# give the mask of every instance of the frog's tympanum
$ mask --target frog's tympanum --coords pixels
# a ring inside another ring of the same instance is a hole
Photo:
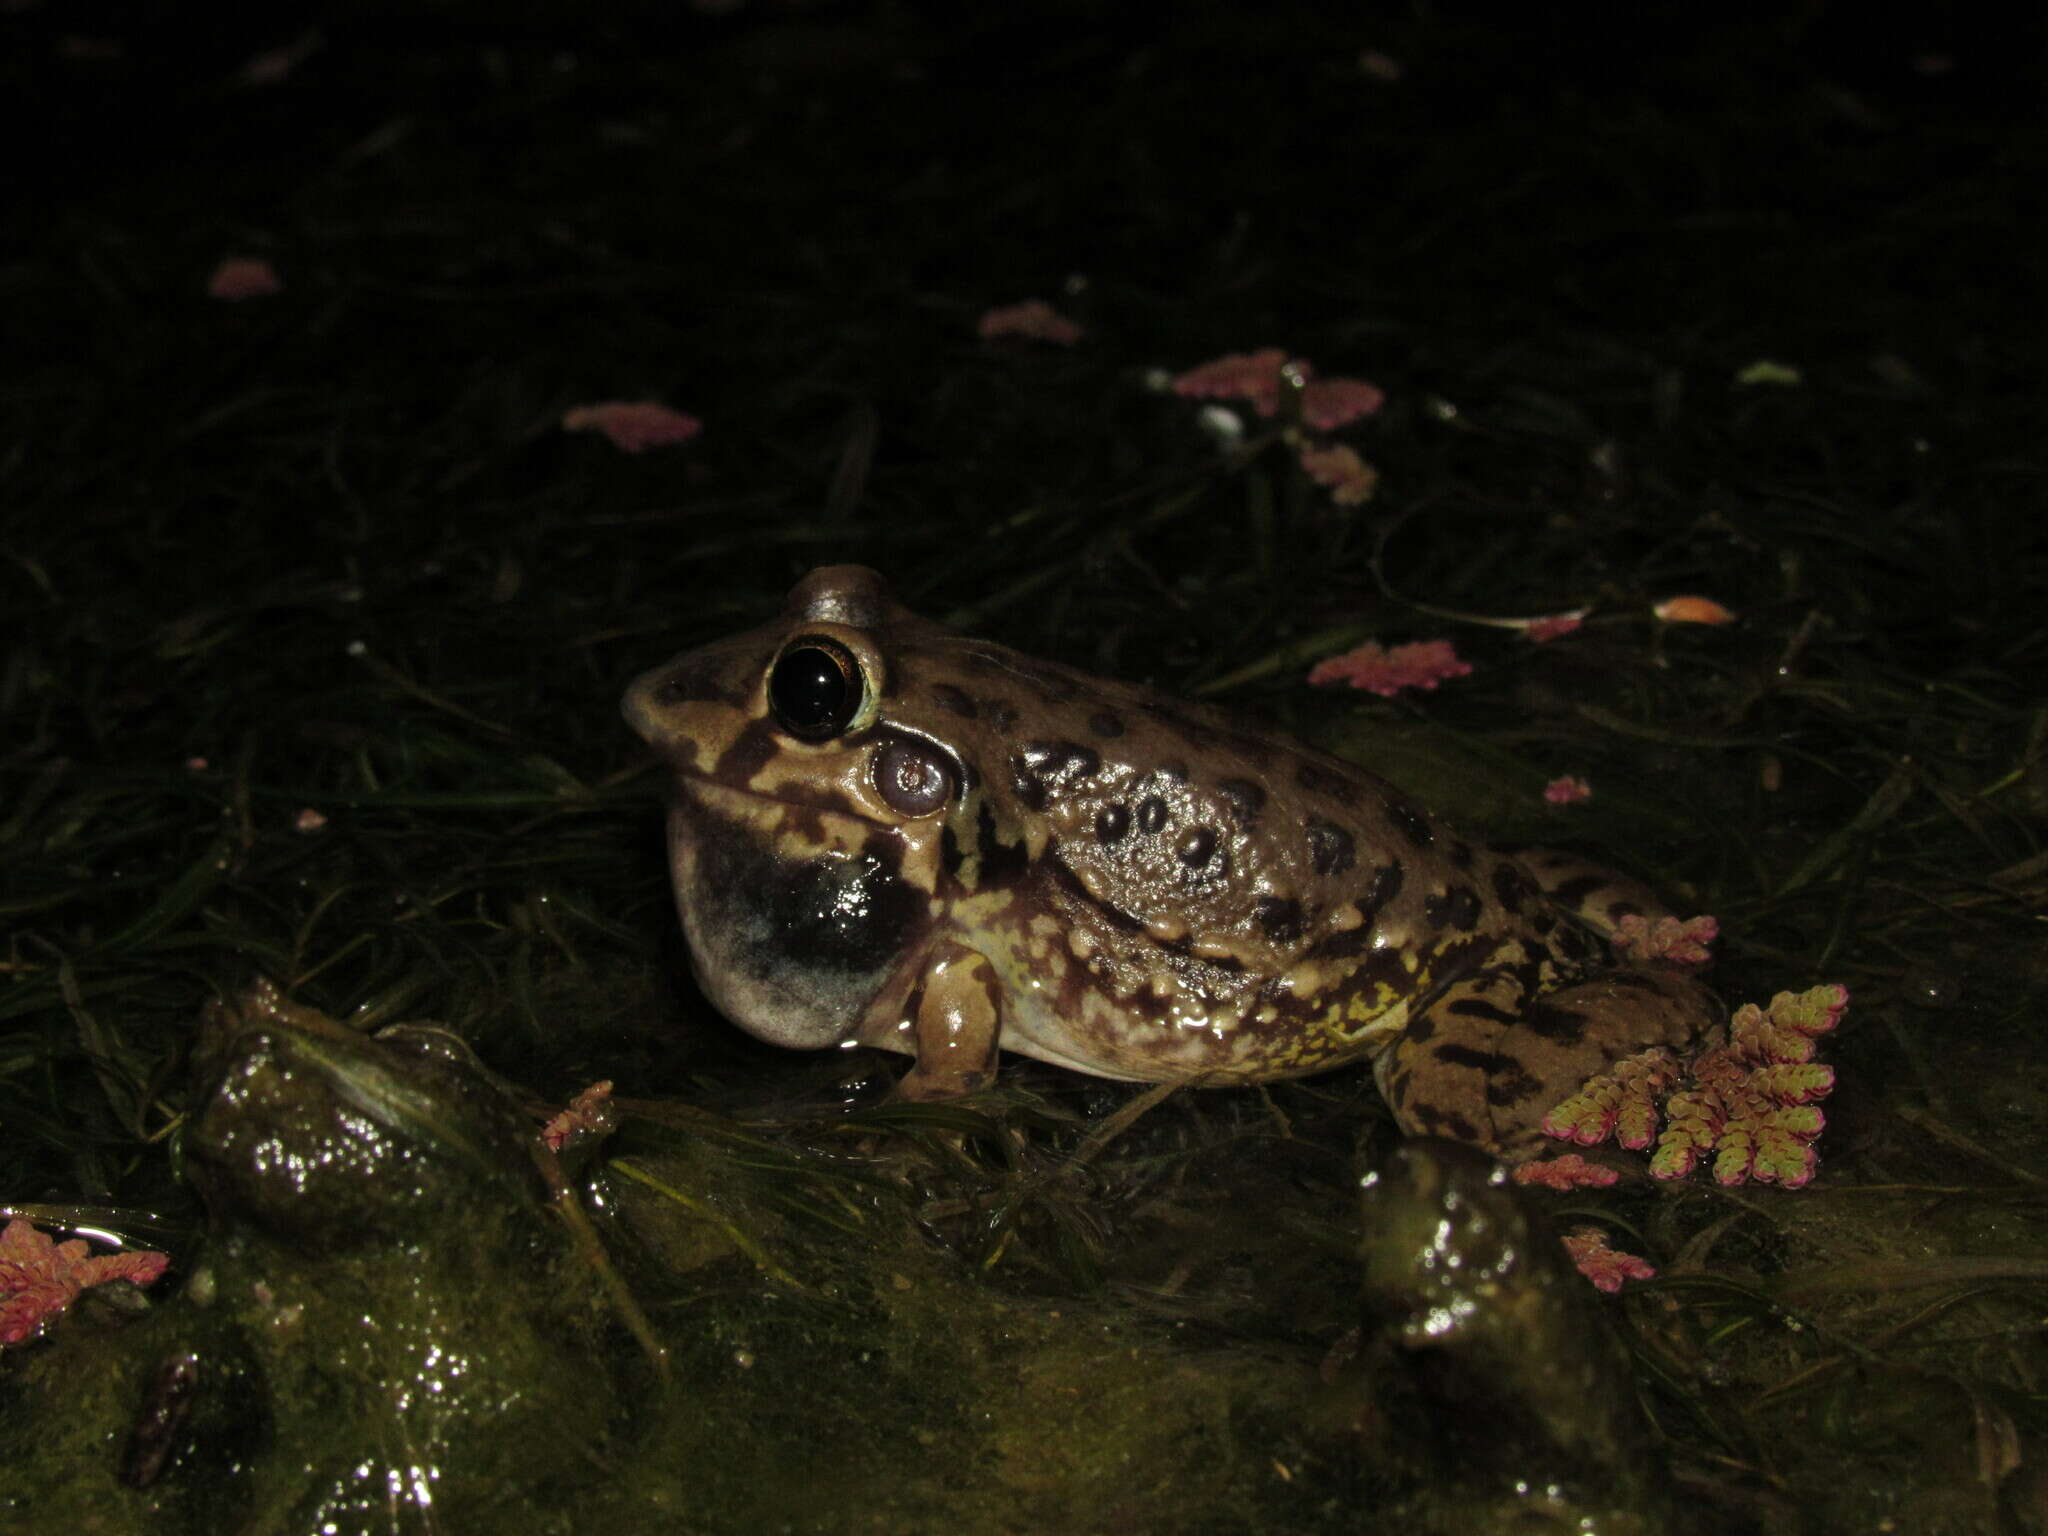
[[[991,1079],[999,1046],[1104,1078],[1225,1085],[1271,1080],[1368,1060],[1403,1129],[1518,1154],[1543,1114],[1616,1057],[1651,1045],[1685,1046],[1710,1017],[1706,992],[1676,968],[1616,966],[1602,934],[1643,903],[1568,860],[1523,861],[1466,840],[1392,785],[1347,762],[1137,686],[1102,680],[951,631],[906,611],[875,572],[845,565],[812,571],[770,624],[687,653],[636,680],[624,713],[676,773],[668,840],[678,903],[700,983],[719,1009],[762,1039],[802,1048],[857,1042],[912,1054],[902,1091],[913,1099],[957,1095]]]
[[[210,1233],[177,1292],[142,1318],[111,1328],[75,1318],[21,1365],[0,1423],[0,1525],[11,1509],[40,1528],[161,1533],[234,1531],[279,1536],[514,1529],[574,1531],[571,1502],[594,1478],[621,1419],[621,1374],[634,1369],[593,1278],[553,1215],[532,1148],[533,1130],[458,1038],[435,1026],[405,1025],[369,1040],[261,985],[239,1000],[215,1004],[201,1027],[202,1085],[183,1134],[184,1167],[208,1205]]]
[[[1362,1180],[1363,1301],[1368,1368],[1358,1381],[1370,1409],[1360,1417],[1398,1438],[1420,1434],[1428,1443],[1406,1448],[1437,1465],[1431,1481],[1445,1507],[1428,1529],[1564,1531],[1620,1536],[1677,1528],[1659,1496],[1649,1434],[1621,1344],[1529,1193],[1516,1187],[1501,1165],[1465,1146],[1438,1139],[1416,1139],[1396,1148]]]

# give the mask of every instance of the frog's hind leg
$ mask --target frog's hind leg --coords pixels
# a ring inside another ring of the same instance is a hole
[[[1455,984],[1416,1017],[1374,1064],[1378,1082],[1405,1135],[1452,1136],[1515,1163],[1537,1155],[1545,1145],[1539,1127],[1542,1116],[1619,1058],[1653,1046],[1688,1048],[1714,1016],[1712,994],[1688,973],[1661,965],[1618,969],[1561,989],[1533,996],[1531,967],[1494,965]]]
[[[1570,851],[1543,847],[1519,847],[1513,855],[1553,904],[1574,916],[1611,941],[1624,917],[1641,916],[1652,922],[1675,913],[1647,884]]]

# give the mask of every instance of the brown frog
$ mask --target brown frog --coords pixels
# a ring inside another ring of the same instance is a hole
[[[1466,840],[1392,785],[1350,763],[1146,688],[1100,679],[943,628],[904,609],[875,571],[843,565],[812,571],[770,624],[686,653],[636,679],[623,700],[627,719],[676,772],[668,839],[678,904],[701,986],[719,1009],[758,1037],[787,1046],[878,1045],[916,1058],[900,1089],[911,1099],[954,1096],[990,1081],[1001,1047],[1104,1078],[1228,1085],[1285,1078],[1368,1060],[1403,1130],[1526,1155],[1541,1115],[1618,1056],[1652,1045],[1687,1046],[1714,1013],[1706,990],[1676,967],[1616,965],[1603,937],[1628,912],[1660,915],[1648,897],[1556,855],[1525,861]]]

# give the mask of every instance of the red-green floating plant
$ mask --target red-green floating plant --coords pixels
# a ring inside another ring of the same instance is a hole
[[[1811,1180],[1818,1160],[1813,1143],[1826,1124],[1818,1104],[1834,1087],[1834,1069],[1814,1060],[1818,1037],[1834,1029],[1848,1004],[1847,988],[1831,983],[1799,993],[1780,992],[1765,1008],[1750,1003],[1736,1010],[1725,1033],[1716,1031],[1703,1050],[1681,1069],[1670,1051],[1654,1049],[1620,1060],[1546,1115],[1541,1129],[1559,1139],[1592,1146],[1610,1136],[1635,1151],[1657,1142],[1648,1171],[1657,1178],[1682,1178],[1707,1161],[1717,1182],[1732,1185],[1754,1180],[1796,1188]],[[1659,1106],[1666,1122],[1660,1135],[1656,1129]]]

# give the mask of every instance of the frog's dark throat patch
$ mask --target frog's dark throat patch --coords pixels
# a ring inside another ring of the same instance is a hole
[[[699,802],[677,807],[697,856],[675,861],[677,895],[698,973],[714,1003],[753,1033],[774,1043],[815,1049],[851,1036],[868,1005],[929,928],[927,897],[901,875],[899,845],[891,835],[872,836],[856,851],[826,851],[795,858],[750,827]]]
[[[851,974],[875,968],[877,957],[891,958],[912,938],[924,913],[925,895],[899,876],[897,850],[876,840],[855,854],[829,853],[792,861],[730,823],[704,845],[701,882],[724,891],[723,905],[769,940],[774,958],[758,957],[750,968],[760,975],[777,966]]]

